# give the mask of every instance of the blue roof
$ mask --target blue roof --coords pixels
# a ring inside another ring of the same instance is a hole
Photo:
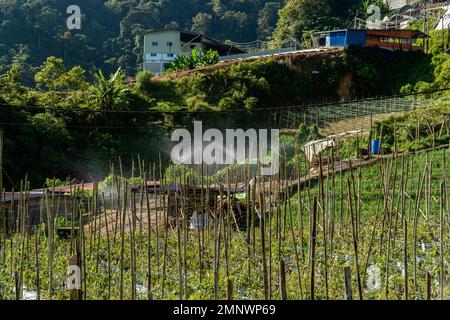
[[[352,29],[341,29],[339,30],[333,30],[320,32],[321,35],[326,35],[326,46],[338,47],[359,46],[366,46],[366,30]]]

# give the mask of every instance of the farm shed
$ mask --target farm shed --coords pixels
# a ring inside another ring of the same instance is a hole
[[[422,47],[416,44],[417,39],[429,38],[428,35],[418,30],[411,30],[407,29],[399,30],[392,29],[390,30],[367,30],[366,39],[366,46],[371,47],[377,47],[389,50],[396,50],[413,51],[422,50]]]
[[[353,29],[341,29],[343,30],[324,31],[316,33],[316,45],[320,47],[347,47],[351,46],[374,47],[390,50],[396,50],[413,51],[422,50],[421,46],[416,44],[417,39],[429,38],[428,35],[418,30],[404,29],[390,29],[386,30],[376,29],[361,30]]]
[[[320,32],[318,38],[319,46],[336,47],[361,46],[365,47],[366,43],[366,30],[346,29],[338,30]]]
[[[176,217],[181,211],[188,216],[197,215],[201,215],[209,209],[209,213],[216,213],[220,206],[221,198],[221,194],[223,201],[222,206],[227,201],[226,198],[228,194],[234,199],[237,194],[244,193],[245,189],[241,186],[228,189],[222,186],[222,187],[215,185],[208,188],[199,186],[174,184],[162,186],[158,183],[154,184],[147,183],[146,189],[148,193],[150,206],[157,206],[160,211],[164,205],[164,211],[172,218]],[[137,204],[142,203],[142,207],[147,205],[142,187],[135,187],[131,189]],[[161,202],[164,196],[164,203]],[[155,197],[159,199],[158,201]]]
[[[48,188],[44,189],[49,192],[62,193],[68,193],[73,192],[77,190],[89,191],[93,191],[94,187],[94,182],[89,182],[91,183],[81,183],[69,185],[60,186],[52,188]],[[39,189],[36,191],[40,191],[43,189]]]
[[[349,131],[334,135],[331,135],[319,140],[313,140],[307,143],[303,147],[303,151],[305,155],[309,162],[313,162],[313,160],[319,156],[319,154],[330,147],[333,147],[338,141],[357,136],[361,135],[364,132],[361,130],[356,130],[352,131]]]
[[[158,183],[147,183],[146,186],[149,197],[153,197],[156,195],[160,197],[164,194],[166,202],[164,205],[169,216],[176,216],[177,209],[183,208],[190,216],[195,210],[199,212],[208,207],[212,209],[216,207],[217,203],[217,199],[220,194],[220,190],[217,188],[210,188],[208,189],[197,186],[192,186],[176,184],[173,184],[162,186]],[[142,191],[142,187],[135,187],[131,189],[135,197],[140,198],[143,193]]]
[[[31,191],[29,192],[4,192],[2,199],[3,210],[4,214],[1,224],[2,226],[6,227],[7,232],[19,232],[23,219],[24,221],[25,228],[28,232],[32,227],[44,222],[47,220],[46,214],[47,206],[43,205],[45,196],[45,192],[41,191]],[[49,208],[55,217],[63,217],[70,220],[73,208],[73,197],[65,194],[56,194],[55,192],[54,196],[48,194],[49,204]]]

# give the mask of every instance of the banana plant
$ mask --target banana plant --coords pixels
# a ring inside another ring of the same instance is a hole
[[[127,100],[126,95],[128,88],[123,84],[123,80],[124,76],[120,68],[113,74],[107,79],[101,70],[95,75],[95,82],[91,90],[91,100],[95,109],[104,110],[113,110],[125,105]]]
[[[217,51],[209,50],[205,53],[201,48],[200,52],[194,48],[188,56],[180,55],[173,61],[169,64],[166,70],[169,71],[192,70],[199,67],[212,65],[219,62],[219,55]]]

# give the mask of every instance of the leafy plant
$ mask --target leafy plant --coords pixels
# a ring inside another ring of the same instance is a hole
[[[126,98],[129,91],[129,88],[123,85],[123,81],[124,75],[119,68],[116,72],[111,75],[108,80],[101,70],[95,75],[95,82],[91,89],[91,99],[94,109],[105,110],[113,110],[118,109],[126,105],[128,102]]]
[[[45,186],[50,188],[53,187],[58,187],[63,185],[63,181],[59,180],[61,179],[50,178],[46,178]]]
[[[175,60],[168,64],[166,71],[171,71],[190,70],[201,67],[213,65],[219,62],[219,55],[217,51],[210,49],[205,53],[202,48],[199,53],[195,47],[188,56],[182,55],[178,55]]]
[[[102,183],[102,187],[104,188],[115,187],[115,184],[118,182],[122,184],[123,184],[127,183],[129,187],[130,186],[134,187],[141,186],[143,182],[143,181],[141,177],[133,177],[127,178],[117,175],[111,173],[107,176],[106,176]]]

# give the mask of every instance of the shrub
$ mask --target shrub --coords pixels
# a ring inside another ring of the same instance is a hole
[[[45,186],[50,188],[51,187],[58,187],[63,185],[63,181],[59,180],[61,179],[50,178],[46,178],[45,185]]]
[[[152,87],[152,82],[153,74],[149,72],[141,71],[143,72],[139,72],[136,77],[136,86],[139,91],[148,93],[151,91]]]

